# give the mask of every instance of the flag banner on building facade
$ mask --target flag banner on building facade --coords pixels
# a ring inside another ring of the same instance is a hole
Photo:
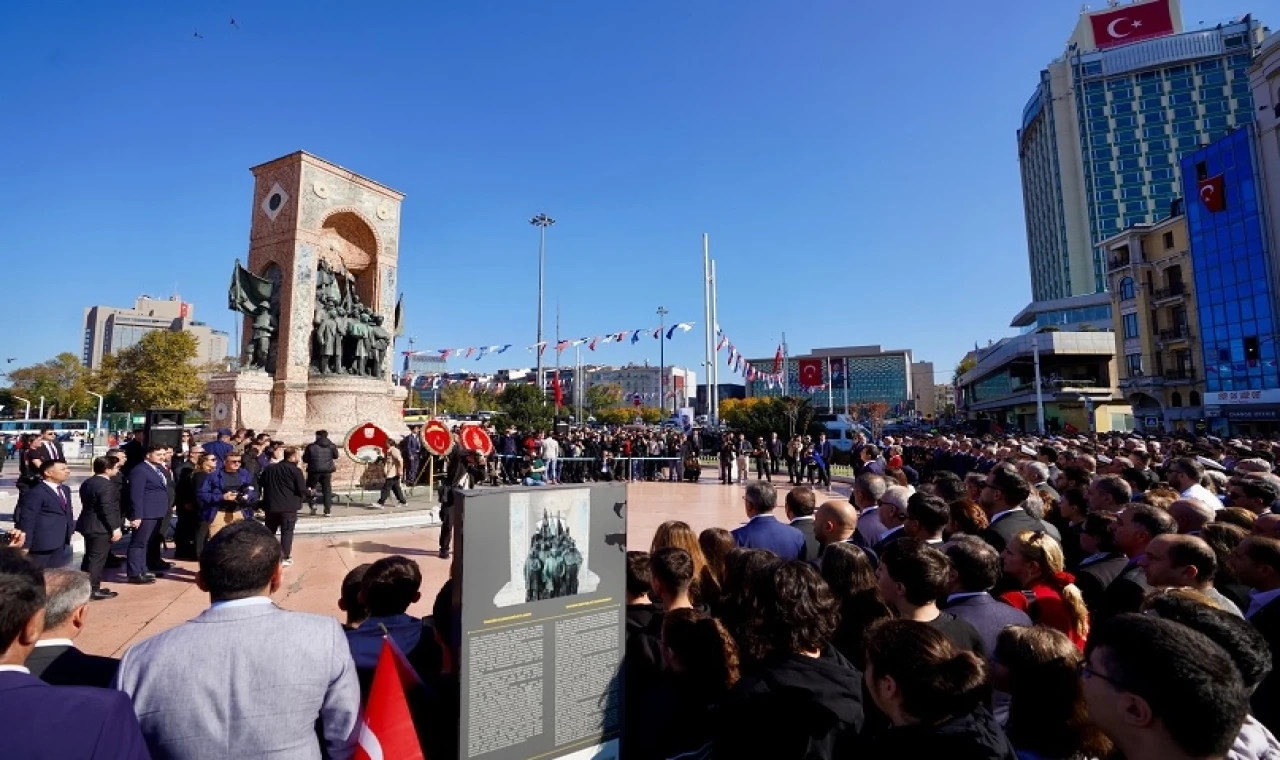
[[[819,359],[802,359],[798,361],[798,372],[800,385],[803,387],[815,387],[823,384],[823,378],[822,361]]]
[[[1148,2],[1135,2],[1092,14],[1090,20],[1096,47],[1100,50],[1158,37],[1174,34],[1175,28],[1169,0],[1152,0]]]
[[[1223,175],[1219,174],[1199,180],[1198,185],[1198,193],[1203,204],[1208,211],[1215,213],[1226,209],[1225,185]]]

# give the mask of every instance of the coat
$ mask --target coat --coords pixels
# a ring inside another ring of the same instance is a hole
[[[906,758],[945,758],[949,760],[1016,760],[1016,753],[1003,731],[986,708],[979,708],[972,713],[932,726],[918,724],[894,727],[876,736],[858,757],[870,760],[902,760]]]
[[[947,602],[943,605],[945,610],[966,621],[977,630],[983,641],[988,658],[993,658],[996,638],[1002,629],[1008,626],[1032,626],[1032,621],[1025,612],[994,598],[987,592],[976,595],[963,597]]]
[[[218,511],[229,509],[234,503],[222,499],[225,492],[232,490],[240,490],[244,495],[244,500],[239,506],[244,519],[252,519],[254,506],[259,500],[259,491],[253,486],[251,476],[241,468],[233,478],[226,470],[219,470],[212,473],[204,480],[197,495],[201,520],[205,522],[211,522]]]
[[[166,516],[171,502],[172,488],[165,476],[160,473],[157,468],[146,462],[142,462],[133,468],[130,472],[128,481],[132,514],[133,519],[160,519]]]
[[[15,527],[26,534],[24,548],[34,552],[47,552],[60,550],[69,544],[74,528],[70,489],[64,485],[57,486],[57,493],[44,482],[32,486],[20,499],[15,509]]]
[[[264,511],[270,513],[283,513],[300,511],[307,492],[305,478],[296,463],[284,460],[269,466],[263,470],[260,477],[261,489],[261,503]]]
[[[805,551],[805,539],[803,534],[794,527],[780,523],[771,513],[756,516],[744,525],[732,531],[737,546],[743,548],[766,549],[785,560],[803,559]]]
[[[31,673],[52,686],[90,686],[109,689],[117,671],[119,661],[115,658],[86,654],[75,646],[60,645],[38,646],[32,650],[25,663]]]
[[[74,529],[83,535],[108,535],[123,528],[123,519],[120,502],[121,492],[120,485],[107,478],[95,476],[83,481],[79,490],[81,505],[81,510]]]
[[[301,460],[307,467],[307,474],[319,474],[332,473],[336,471],[336,462],[339,455],[337,446],[327,438],[318,438],[306,447]]]
[[[33,675],[16,671],[0,671],[0,714],[19,730],[8,731],[4,740],[3,755],[8,758],[22,758],[26,760],[147,760],[151,757],[129,697],[114,690],[72,686],[53,687]]]

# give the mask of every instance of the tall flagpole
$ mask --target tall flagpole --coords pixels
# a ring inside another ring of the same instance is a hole
[[[702,233],[702,240],[704,272],[703,284],[704,306],[704,381],[708,386],[706,398],[707,402],[707,414],[710,415],[712,390],[711,379],[712,365],[715,359],[714,352],[714,327],[712,323],[710,301],[710,277],[709,238],[707,233]]]
[[[782,395],[785,397],[789,395],[789,351],[786,340],[785,333],[783,331],[782,336],[783,364],[782,371]]]
[[[712,356],[712,373],[710,395],[712,400],[711,409],[711,420],[718,425],[719,421],[718,410],[719,406],[718,391],[718,377],[719,369],[718,354]],[[715,261],[711,260],[711,267],[710,291],[711,297],[711,321],[714,329],[718,329],[716,268]]]
[[[833,395],[833,390],[832,363],[829,355],[826,360],[827,368],[828,412],[830,414],[835,414]]]

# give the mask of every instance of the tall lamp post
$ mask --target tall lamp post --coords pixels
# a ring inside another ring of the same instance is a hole
[[[98,401],[97,415],[93,438],[92,451],[96,454],[98,436],[102,433],[102,422],[104,395],[89,391],[85,391],[90,395],[96,397]]]
[[[24,420],[29,420],[30,418],[31,403],[30,400],[14,395],[13,399],[21,401],[25,403]]]
[[[555,224],[555,220],[543,213],[539,213],[528,221],[539,229],[538,297],[537,328],[537,334],[536,343],[541,344],[543,340],[543,311],[544,289],[545,249],[545,233],[547,228]],[[542,362],[542,345],[537,347],[537,363],[536,367],[538,388],[545,393]]]
[[[660,363],[659,386],[659,408],[664,415],[665,413],[665,392],[667,377],[666,378],[665,355],[664,351],[665,345],[665,316],[670,312],[663,306],[659,306],[656,313],[660,318],[659,338],[660,344]]]

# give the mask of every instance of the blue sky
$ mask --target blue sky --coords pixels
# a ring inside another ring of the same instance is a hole
[[[700,234],[707,231],[718,267],[720,323],[748,356],[771,356],[784,330],[794,353],[818,346],[869,344],[911,348],[944,378],[972,343],[1009,334],[1008,319],[1031,299],[1014,130],[1042,66],[1061,52],[1080,10],[1079,0],[871,3],[830,0],[489,1],[355,4],[311,1],[270,3],[54,2],[11,5],[0,28],[0,66],[3,70],[0,206],[10,326],[0,337],[0,353],[26,365],[65,350],[79,353],[84,306],[96,303],[129,305],[138,294],[182,294],[203,321],[231,331],[224,295],[234,258],[246,256],[254,165],[301,148],[403,191],[400,283],[418,349],[535,341],[537,235],[526,219],[542,210],[559,220],[548,236],[547,332],[552,335],[558,299],[565,338],[656,325],[655,309],[666,305],[672,321],[702,320]],[[1183,0],[1187,28],[1257,9],[1246,0]],[[701,331],[669,341],[667,358],[693,367],[703,360]],[[656,340],[598,350],[600,361],[658,360]],[[450,364],[484,370],[533,364],[521,349],[496,358]]]

